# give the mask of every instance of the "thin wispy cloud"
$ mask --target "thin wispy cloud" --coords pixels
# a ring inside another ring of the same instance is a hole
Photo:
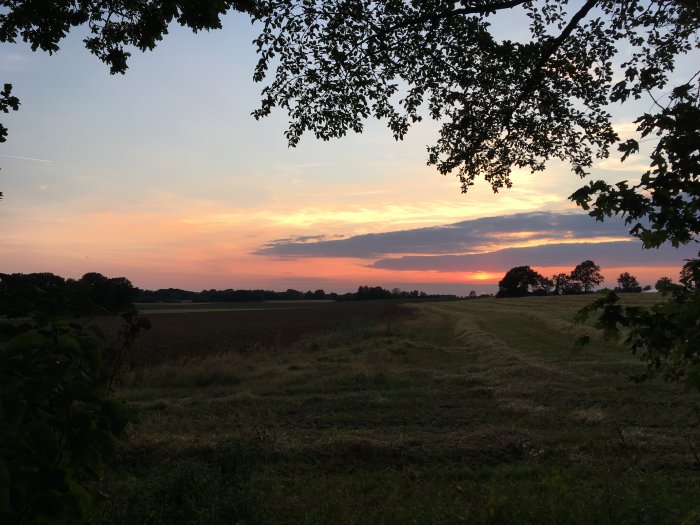
[[[609,158],[596,163],[595,168],[600,169],[618,172],[627,172],[634,173],[636,177],[649,170],[649,165],[644,163],[642,160],[630,160],[623,162],[619,159],[615,158]]]
[[[334,165],[336,163],[328,162],[309,162],[293,164],[294,163],[281,163],[279,162],[274,164],[274,167],[277,172],[278,176],[283,176],[287,177],[292,176],[299,176],[307,173],[311,170],[314,170],[322,168],[327,168]]]
[[[30,57],[17,53],[0,51],[0,72],[16,72],[27,68],[31,61]]]
[[[197,213],[182,219],[186,223],[217,226],[238,224],[244,222],[273,225],[288,229],[306,230],[311,228],[317,231],[323,227],[336,230],[332,233],[338,233],[338,229],[351,229],[355,232],[360,228],[386,230],[388,225],[434,224],[454,220],[463,215],[463,211],[448,202],[436,201],[413,205],[406,205],[386,204],[388,205],[321,207],[313,206],[282,208],[275,210],[249,210],[245,212]]]
[[[621,140],[632,138],[637,138],[639,134],[637,130],[638,124],[631,121],[621,121],[613,124],[613,130],[617,133]]]
[[[274,240],[269,242],[276,244],[289,243],[316,243],[329,240],[342,239],[344,236],[340,234],[336,234],[332,235],[323,234],[321,235],[305,235],[293,237],[288,237]]]
[[[36,162],[45,163],[51,163],[54,161],[50,160],[43,159],[21,156],[3,154],[0,154],[0,157],[7,158]]]

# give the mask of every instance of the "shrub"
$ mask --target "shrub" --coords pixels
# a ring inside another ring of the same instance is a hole
[[[80,523],[93,511],[98,499],[96,484],[104,465],[113,457],[116,439],[125,439],[127,425],[135,421],[135,415],[126,404],[114,396],[112,385],[123,357],[140,331],[149,327],[148,321],[131,312],[123,314],[124,326],[121,331],[121,344],[118,348],[107,345],[104,335],[98,327],[71,322],[68,316],[55,313],[70,310],[61,297],[44,290],[40,294],[43,304],[25,305],[24,313],[7,294],[0,303],[0,440],[0,523],[30,523],[41,522]],[[13,279],[9,276],[1,275],[5,291]]]
[[[607,291],[602,297],[583,309],[578,314],[579,321],[584,321],[592,311],[602,310],[594,326],[603,330],[606,337],[620,338],[624,330],[624,344],[632,354],[640,358],[647,366],[645,372],[633,378],[639,381],[658,375],[667,380],[684,382],[688,389],[700,391],[700,286],[700,258],[687,260],[681,271],[680,277],[681,285],[673,285],[669,288],[662,287],[662,291],[669,295],[667,300],[654,305],[649,309],[621,304],[618,296],[613,292]],[[583,346],[590,340],[587,336],[577,340],[577,346]]]

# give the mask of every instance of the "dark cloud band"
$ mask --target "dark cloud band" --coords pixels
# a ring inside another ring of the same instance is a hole
[[[525,265],[534,266],[574,266],[584,260],[591,259],[602,267],[647,266],[664,266],[669,265],[680,266],[683,260],[697,255],[697,246],[686,246],[678,249],[666,248],[655,250],[644,250],[638,240],[592,243],[552,244],[520,248],[510,248],[487,253],[458,255],[408,256],[393,258],[382,258],[369,266],[373,268],[395,270],[428,270],[446,272],[506,271],[512,267]]]
[[[255,254],[286,258],[325,257],[379,258],[394,254],[461,254],[484,250],[484,247],[492,246],[494,250],[505,245],[509,236],[530,241],[558,239],[591,239],[599,237],[628,237],[628,231],[622,223],[613,219],[599,222],[584,214],[572,214],[545,212],[515,214],[497,217],[490,217],[464,221],[448,225],[355,236],[342,239],[328,238],[323,236],[280,239],[269,243],[256,250]]]

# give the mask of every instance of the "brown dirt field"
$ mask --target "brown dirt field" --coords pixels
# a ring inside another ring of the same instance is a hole
[[[152,323],[151,330],[143,333],[138,340],[129,360],[131,369],[165,362],[230,352],[250,352],[259,349],[285,349],[309,334],[338,329],[357,329],[413,314],[410,310],[394,303],[381,301],[364,301],[341,303],[325,303],[315,307],[292,309],[274,309],[164,313],[155,314],[148,312],[143,313]],[[117,324],[117,320],[101,320],[101,324],[113,333]]]

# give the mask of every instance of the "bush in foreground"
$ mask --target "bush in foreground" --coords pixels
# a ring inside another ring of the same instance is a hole
[[[27,304],[12,300],[27,295],[4,293],[0,302],[0,472],[0,523],[37,523],[41,522],[80,523],[93,511],[100,495],[96,485],[104,466],[113,457],[116,440],[125,438],[127,425],[135,421],[134,413],[114,395],[112,385],[126,352],[142,328],[148,328],[148,322],[132,312],[124,313],[120,347],[109,346],[100,328],[69,321],[70,308],[60,293],[34,288],[37,300]],[[21,290],[24,285],[9,275],[0,275],[4,292]]]

